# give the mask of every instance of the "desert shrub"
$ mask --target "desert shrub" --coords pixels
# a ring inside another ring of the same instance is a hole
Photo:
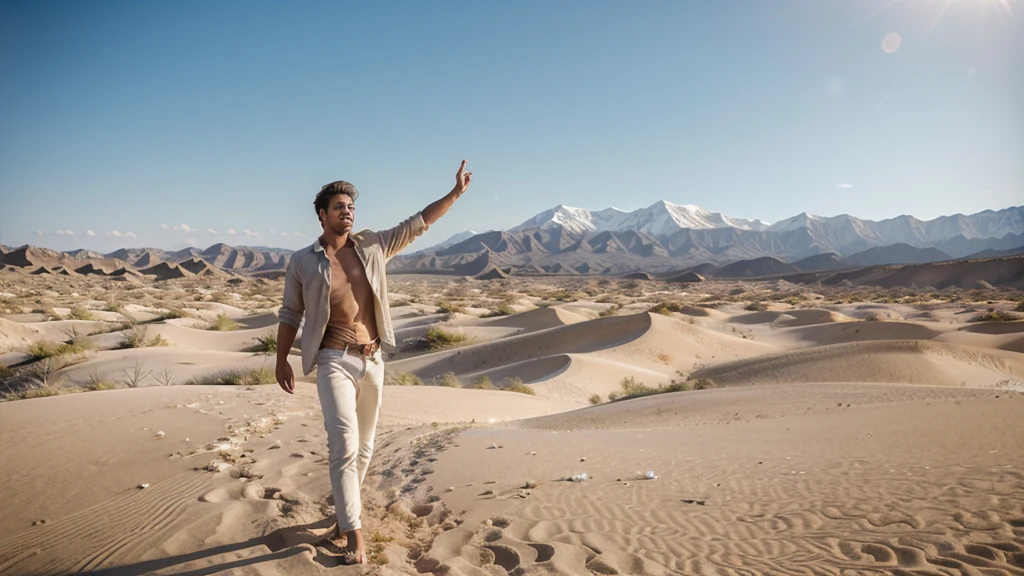
[[[1015,312],[1024,312],[1024,301],[1023,301],[1019,303],[1018,303],[1016,307],[1014,309]]]
[[[471,389],[492,390],[496,388],[488,376],[485,375],[478,378],[471,383],[467,388]]]
[[[715,383],[708,379],[699,379],[687,382],[692,386],[692,390],[702,390],[711,389],[717,387]]]
[[[986,312],[969,320],[975,322],[994,322],[1011,321],[1016,319],[1015,316],[1007,312],[995,310],[991,308]]]
[[[226,303],[234,300],[233,297],[226,293],[221,291],[218,291],[211,294],[212,301],[219,303]]]
[[[38,342],[30,346],[28,353],[35,360],[41,360],[60,356],[73,355],[82,353],[89,349],[87,342],[82,339],[78,339],[67,343],[57,343],[50,341],[44,341]]]
[[[393,386],[420,386],[424,385],[422,379],[418,376],[412,373],[405,373],[398,375],[387,373],[384,379],[384,385]]]
[[[450,371],[432,379],[432,385],[437,386],[457,388],[462,388],[462,384],[455,374]]]
[[[162,315],[162,319],[174,319],[178,318],[191,317],[191,314],[180,308],[172,308]]]
[[[88,321],[95,320],[95,315],[89,310],[82,307],[76,306],[71,308],[70,316],[72,319],[83,320]]]
[[[426,334],[426,339],[431,350],[437,350],[460,345],[468,342],[469,338],[465,334],[454,332],[450,332],[437,327],[431,327]]]
[[[438,304],[437,313],[447,313],[445,314],[459,313],[463,312],[463,308],[459,305],[445,301],[443,301]]]
[[[598,317],[608,317],[617,315],[617,312],[622,308],[622,304],[614,304],[607,309],[600,312]]]
[[[483,315],[484,318],[490,317],[505,316],[512,315],[516,313],[509,303],[505,302],[502,302],[494,309]]]
[[[536,392],[531,388],[523,383],[521,379],[517,377],[512,377],[504,379],[500,388],[503,390],[535,396]]]
[[[622,378],[620,385],[622,391],[623,397],[633,397],[653,394],[657,389],[647,386],[643,382],[639,382],[633,377]]]
[[[35,360],[40,360],[57,356],[63,353],[61,349],[63,345],[49,341],[43,341],[32,344],[29,348],[28,353]]]
[[[598,405],[602,403],[602,400],[600,395],[595,393],[596,394],[592,394],[589,398],[589,403],[592,405]]]
[[[124,332],[118,346],[119,349],[129,349],[162,346],[168,346],[170,343],[159,334],[151,339],[147,339],[148,328],[141,326],[134,326]]]
[[[122,371],[124,375],[122,381],[127,387],[132,388],[140,387],[145,380],[152,374],[152,370],[144,370],[144,363],[137,360],[131,369],[125,367]]]
[[[200,380],[193,380],[192,384],[209,385],[229,385],[242,386],[263,385],[276,383],[276,376],[274,370],[267,367],[262,367],[258,368],[239,368],[227,370]]]
[[[219,331],[230,331],[237,330],[240,326],[235,322],[224,314],[220,314],[208,325],[208,330]]]
[[[396,308],[401,307],[408,306],[412,304],[411,300],[400,299],[390,302],[390,308]]]
[[[708,389],[716,386],[712,381],[704,379],[692,380],[686,380],[683,374],[677,371],[679,378],[674,378],[667,384],[663,383],[654,388],[637,381],[631,377],[623,379],[620,383],[623,392],[612,392],[609,396],[610,402],[635,398],[656,394]]]
[[[257,343],[255,351],[261,353],[268,355],[273,354],[277,352],[277,337],[276,333],[271,332],[264,335],[255,337],[254,339]]]
[[[55,388],[39,387],[41,388],[34,388],[23,391],[19,395],[21,399],[28,399],[55,396],[61,392]]]
[[[670,302],[664,302],[653,305],[649,308],[649,312],[662,314],[668,316],[675,312],[679,312],[681,308],[680,303]]]
[[[90,384],[87,386],[87,390],[92,391],[113,390],[118,388],[115,383],[107,381],[99,381],[94,384]]]
[[[755,301],[748,304],[744,307],[745,310],[754,312],[761,311],[767,311],[768,307],[767,304],[760,301]]]

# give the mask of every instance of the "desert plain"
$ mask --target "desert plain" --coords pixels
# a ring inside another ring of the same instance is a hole
[[[548,276],[480,279],[435,275],[392,275],[389,281],[398,345],[388,349],[387,380],[375,453],[363,491],[369,564],[341,567],[339,553],[323,540],[334,527],[323,425],[312,375],[301,377],[294,397],[273,383],[275,338],[283,280],[217,275],[162,279],[29,273],[9,268],[0,273],[0,361],[6,402],[0,404],[0,495],[0,574],[571,574],[1024,574],[1024,293],[1014,288],[935,289],[799,285],[776,279],[679,283],[640,279]]]

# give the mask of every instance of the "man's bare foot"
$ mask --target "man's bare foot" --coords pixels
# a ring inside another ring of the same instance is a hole
[[[347,538],[347,543],[345,547],[348,563],[353,564],[365,564],[367,561],[364,542],[361,532],[361,530],[357,530],[349,531],[344,534]]]

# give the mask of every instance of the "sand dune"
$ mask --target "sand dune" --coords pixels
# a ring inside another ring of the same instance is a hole
[[[949,332],[939,335],[934,339],[937,341],[977,348],[986,348],[1020,353],[1024,353],[1024,334],[1020,333],[993,334],[972,332],[962,331]]]
[[[565,361],[559,369],[529,380],[538,396],[583,404],[589,402],[590,397],[595,394],[604,399],[612,392],[620,392],[620,382],[627,377],[653,385],[668,381],[676,375],[671,367],[663,365],[650,368],[640,367],[633,363],[592,354],[568,354],[535,361],[539,363],[556,358]],[[506,367],[513,376],[523,371],[517,367]],[[500,371],[496,371],[494,378],[501,375]]]
[[[1024,321],[1006,321],[1002,322],[981,322],[961,327],[959,330],[967,332],[985,334],[1024,334]]]
[[[15,472],[0,479],[7,506],[0,518],[0,572],[16,574],[246,573],[255,575],[300,574],[718,574],[1019,573],[1024,563],[1024,482],[1016,467],[1024,458],[1024,322],[963,324],[988,306],[1008,311],[1017,304],[835,304],[835,292],[802,295],[822,307],[796,309],[783,301],[794,287],[760,283],[744,294],[712,280],[690,295],[651,281],[614,294],[615,284],[581,277],[547,278],[530,293],[523,278],[464,282],[460,299],[445,278],[394,278],[394,296],[423,303],[395,308],[394,323],[400,342],[436,327],[470,334],[476,343],[388,362],[389,374],[414,373],[426,380],[451,370],[467,385],[484,375],[500,386],[505,378],[521,378],[537,395],[431,386],[386,386],[376,450],[364,491],[364,530],[370,538],[374,568],[338,568],[339,557],[321,538],[333,527],[322,415],[312,376],[302,376],[294,396],[275,386],[158,386],[169,373],[173,385],[274,367],[274,357],[247,352],[256,337],[276,331],[275,297],[228,279],[190,277],[128,290],[103,277],[23,276],[48,300],[34,304],[17,283],[1,286],[10,312],[104,307],[108,291],[163,347],[85,352],[55,377],[78,387],[97,381],[126,383],[136,368],[147,374],[141,388],[63,395],[0,404],[0,459]],[[0,321],[0,343],[20,347],[30,339],[66,340],[70,327],[89,332],[118,326],[106,321],[13,322],[43,318],[21,314]],[[624,379],[653,386],[686,377],[708,379],[714,388],[591,405],[621,391]],[[562,288],[606,303],[567,303],[494,318],[478,318],[498,298],[524,308]],[[749,313],[742,308],[766,290],[777,291],[766,312]],[[687,302],[681,312],[666,316],[645,311],[658,301]],[[234,319],[242,329],[220,332],[204,329],[220,313]],[[125,334],[119,331],[89,337],[100,348],[114,348]],[[147,322],[174,305],[198,317]],[[191,294],[228,293],[230,304],[191,301]],[[467,314],[434,314],[445,300],[462,306]],[[693,305],[717,298],[730,302],[712,310]],[[75,284],[72,298],[58,293],[58,283]],[[594,318],[609,308],[618,301],[617,316]],[[585,472],[585,482],[565,481]],[[299,356],[289,358],[299,375]]]
[[[480,320],[480,325],[496,327],[516,328],[528,331],[534,331],[580,323],[592,319],[587,316],[557,307],[552,306],[528,311],[517,314]]]
[[[138,328],[145,331],[145,338],[149,340],[161,337],[172,347],[181,347],[207,351],[254,352],[258,346],[257,337],[276,333],[276,328],[272,327],[225,331],[213,331],[199,328],[187,327],[171,323],[159,322],[144,325]],[[124,330],[90,337],[90,341],[94,342],[99,348],[115,348],[124,337]]]
[[[14,322],[0,317],[0,351],[9,351],[18,348],[24,348],[36,342],[41,338],[39,330],[30,325]]]
[[[728,317],[729,322],[740,324],[762,324],[766,323],[781,326],[799,326],[825,323],[849,321],[851,318],[833,311],[821,309],[794,309],[782,311],[769,311],[755,312]]]
[[[452,370],[458,375],[473,373],[542,356],[570,352],[586,352],[616,346],[640,337],[651,327],[651,315],[634,315],[630,316],[605,318],[583,323],[557,327],[522,335],[509,337],[497,342],[490,342],[437,352],[407,359],[391,362],[388,367],[395,373],[413,372],[423,378],[430,378]]]
[[[156,347],[119,350],[109,350],[90,353],[87,361],[65,368],[58,373],[74,385],[85,385],[95,378],[110,382],[121,382],[127,379],[126,371],[133,372],[137,362],[142,370],[154,372],[144,381],[143,386],[157,385],[156,377],[164,368],[173,372],[172,384],[181,384],[194,379],[202,381],[236,370],[266,368],[274,370],[275,360],[273,356],[241,352],[207,351],[174,347]],[[294,355],[289,358],[297,378],[307,378],[301,376],[301,359]]]
[[[844,343],[735,361],[695,371],[689,377],[710,379],[719,385],[738,385],[813,382],[868,382],[955,386],[993,387],[1001,382],[1024,379],[1024,357],[1011,352],[978,349],[944,343],[909,340]]]
[[[508,571],[568,574],[630,574],[975,573],[976,567],[1012,574],[1020,567],[1019,528],[1024,501],[1024,483],[1011,464],[1024,457],[1018,420],[1024,415],[1024,402],[982,392],[924,387],[807,385],[692,392],[630,401],[525,421],[502,428],[467,431],[438,460],[429,485],[454,487],[440,496],[448,509],[465,511],[462,524],[439,535],[421,565],[436,565],[453,574],[477,574],[481,556]],[[568,476],[587,472],[586,482],[565,482]],[[967,423],[982,420],[988,424],[980,430]],[[504,445],[501,451],[486,450],[492,444]],[[643,480],[648,469],[657,477]]]
[[[946,332],[933,327],[919,323],[897,322],[845,322],[832,324],[823,324],[775,330],[762,338],[776,344],[791,348],[802,348],[812,346],[821,346],[851,342],[881,340],[931,340]]]

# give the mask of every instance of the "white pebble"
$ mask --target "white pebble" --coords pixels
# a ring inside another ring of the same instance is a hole
[[[165,436],[165,435],[164,431],[161,430],[156,433],[156,438],[161,438]]]
[[[138,485],[138,489],[145,489],[149,487],[149,483],[145,483]]]

